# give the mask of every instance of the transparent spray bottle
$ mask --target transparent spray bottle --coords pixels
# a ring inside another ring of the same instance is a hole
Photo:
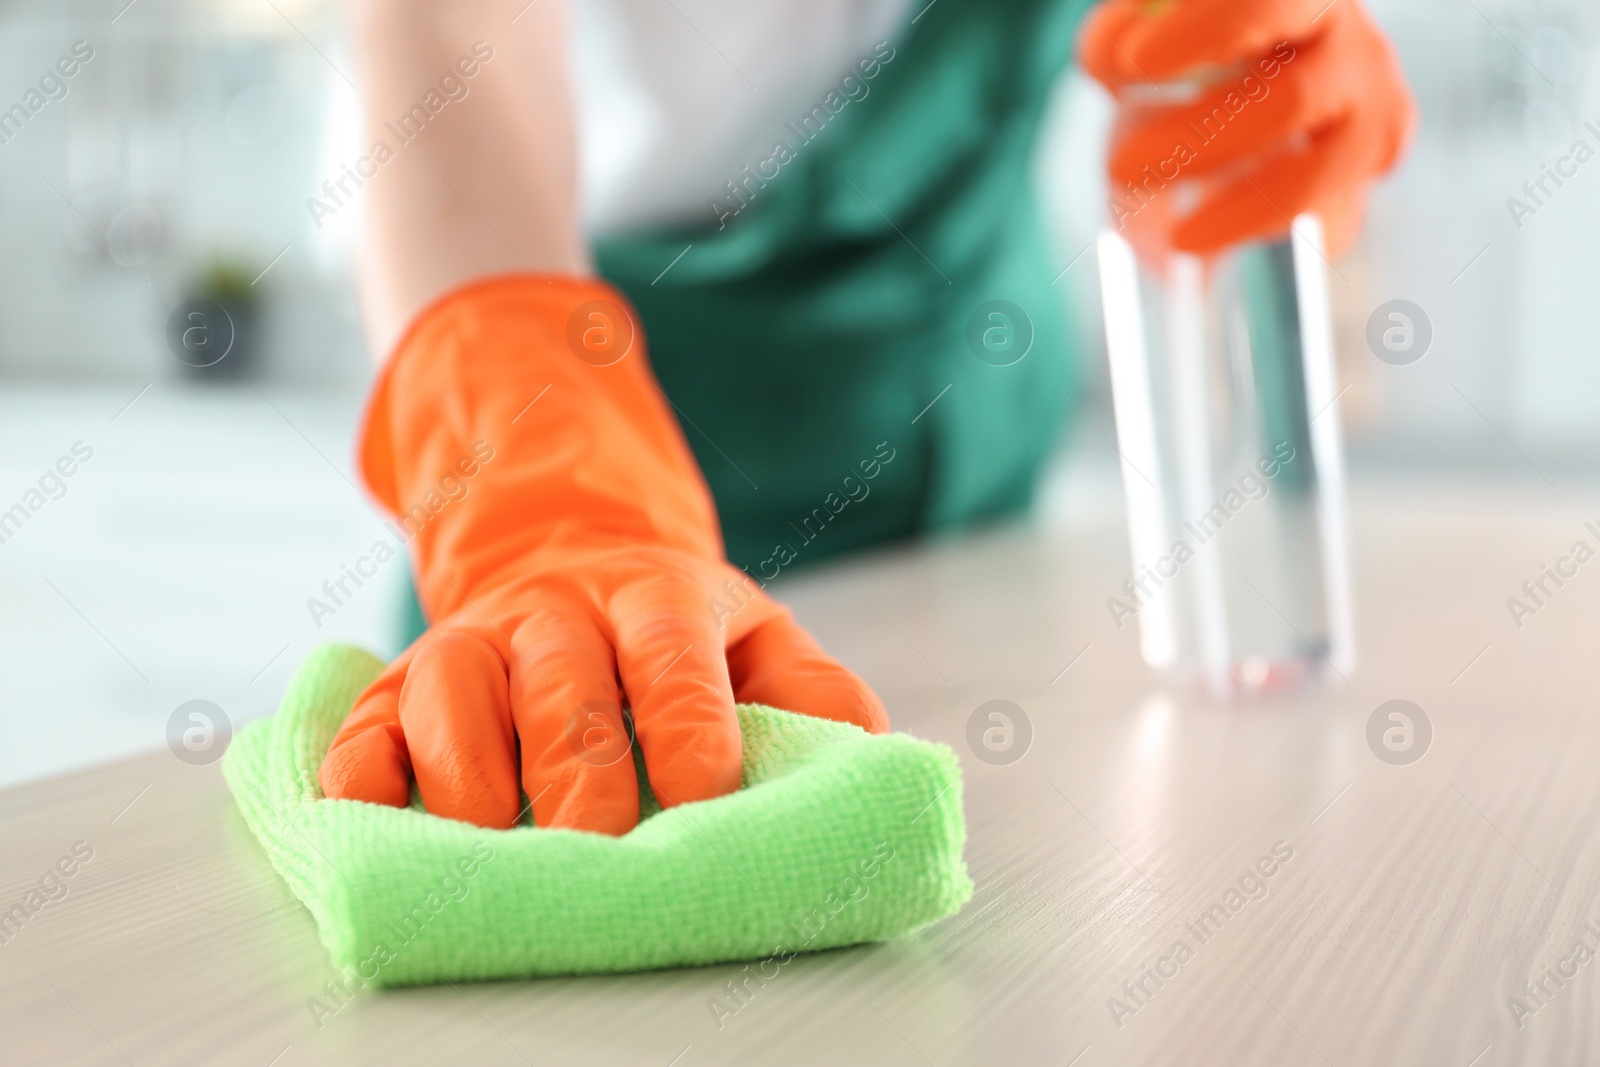
[[[1120,625],[1136,614],[1145,661],[1177,680],[1197,683],[1219,697],[1296,688],[1328,675],[1349,676],[1354,658],[1343,463],[1322,225],[1315,215],[1300,215],[1284,239],[1243,245],[1209,257],[1154,251],[1125,226],[1107,225],[1097,248],[1133,573],[1111,605]],[[1174,198],[1161,209],[1182,211],[1197,192],[1179,182],[1153,193]]]

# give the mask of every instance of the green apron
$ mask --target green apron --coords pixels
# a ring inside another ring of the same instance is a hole
[[[1027,506],[1076,382],[1057,270],[1031,186],[1032,151],[1052,88],[1070,61],[1080,10],[1072,0],[1026,0],[989,4],[936,0],[914,17],[869,78],[862,72],[779,132],[788,155],[775,150],[729,178],[739,187],[705,209],[706,225],[602,240],[595,247],[600,274],[629,297],[641,316],[651,361],[716,499],[730,561],[765,579],[852,548],[1010,514]],[[408,629],[420,634],[421,614],[412,611]]]

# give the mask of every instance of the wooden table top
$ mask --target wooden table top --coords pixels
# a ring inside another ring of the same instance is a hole
[[[1082,508],[1058,520],[865,556],[799,577],[781,591],[820,639],[878,687],[900,728],[953,746],[964,764],[974,898],[959,915],[897,942],[799,957],[732,1016],[709,1009],[738,966],[362,993],[319,1027],[308,1004],[334,975],[307,914],[272,872],[241,820],[216,766],[188,766],[166,752],[0,792],[0,913],[44,886],[58,896],[0,935],[0,1061],[30,1064],[629,1064],[657,1067],[778,1062],[884,1065],[1022,1063],[1502,1067],[1600,1061],[1600,786],[1596,686],[1600,679],[1600,561],[1587,561],[1517,626],[1505,602],[1582,540],[1600,550],[1600,495],[1536,490],[1397,487],[1358,490],[1353,517],[1359,666],[1349,680],[1299,697],[1228,707],[1162,688],[1138,660],[1135,626],[1116,630],[1104,605],[1128,572],[1126,541],[1114,507]],[[1433,725],[1427,755],[1408,766],[1382,762],[1366,743],[1368,717],[1391,698],[1415,701]],[[991,698],[1015,701],[1033,726],[1027,753],[1006,766],[979,761],[965,741],[972,712]]]

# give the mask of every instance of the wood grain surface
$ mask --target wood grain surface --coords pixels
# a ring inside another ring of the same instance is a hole
[[[47,904],[0,943],[0,1061],[9,1064],[243,1064],[636,1064],[653,1067],[756,1063],[901,1064],[1166,1064],[1492,1067],[1600,1062],[1600,869],[1599,560],[1587,562],[1517,628],[1505,601],[1582,538],[1599,549],[1600,497],[1571,491],[1396,486],[1359,491],[1353,521],[1360,665],[1351,677],[1308,695],[1225,708],[1161,686],[1138,661],[1135,627],[1115,628],[1104,605],[1127,574],[1127,550],[1115,503],[1069,508],[1060,520],[866,556],[803,576],[781,590],[818,637],[878,687],[901,729],[952,745],[964,762],[974,898],[959,915],[902,941],[798,958],[729,1014],[735,965],[616,977],[506,982],[359,994],[319,1026],[309,1005],[334,975],[308,916],[272,872],[239,817],[216,766],[187,766],[167,752],[0,792],[0,911],[20,902],[78,846],[65,897]],[[1390,766],[1368,749],[1366,723],[1378,704],[1399,697],[1424,708],[1434,735],[1420,762]],[[979,761],[965,740],[973,710],[992,698],[1016,702],[1034,735],[1024,756],[1005,766]]]

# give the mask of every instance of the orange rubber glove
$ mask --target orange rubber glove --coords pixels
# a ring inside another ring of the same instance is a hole
[[[663,806],[716,797],[739,787],[742,760],[734,700],[762,703],[887,731],[885,709],[864,682],[836,662],[744,573],[725,562],[713,502],[650,370],[634,316],[621,296],[599,281],[510,276],[476,282],[443,298],[414,322],[373,390],[360,450],[365,479],[412,536],[420,599],[433,626],[361,695],[322,763],[320,778],[326,796],[405,805],[413,775],[429,812],[490,827],[509,827],[521,812],[518,782],[532,801],[535,824],[620,834],[637,824],[640,799],[621,702],[625,693],[653,789]]]
[[[1236,242],[1285,234],[1294,216],[1307,210],[1321,215],[1332,254],[1349,248],[1359,230],[1367,187],[1398,160],[1414,132],[1417,111],[1392,47],[1358,0],[1106,0],[1088,17],[1079,39],[1080,61],[1119,101],[1109,160],[1113,214],[1120,224],[1132,220],[1136,244],[1140,230],[1168,247],[1206,255]],[[1151,87],[1193,83],[1199,94],[1184,103],[1150,103]],[[1173,189],[1192,181],[1200,196],[1192,210]]]

